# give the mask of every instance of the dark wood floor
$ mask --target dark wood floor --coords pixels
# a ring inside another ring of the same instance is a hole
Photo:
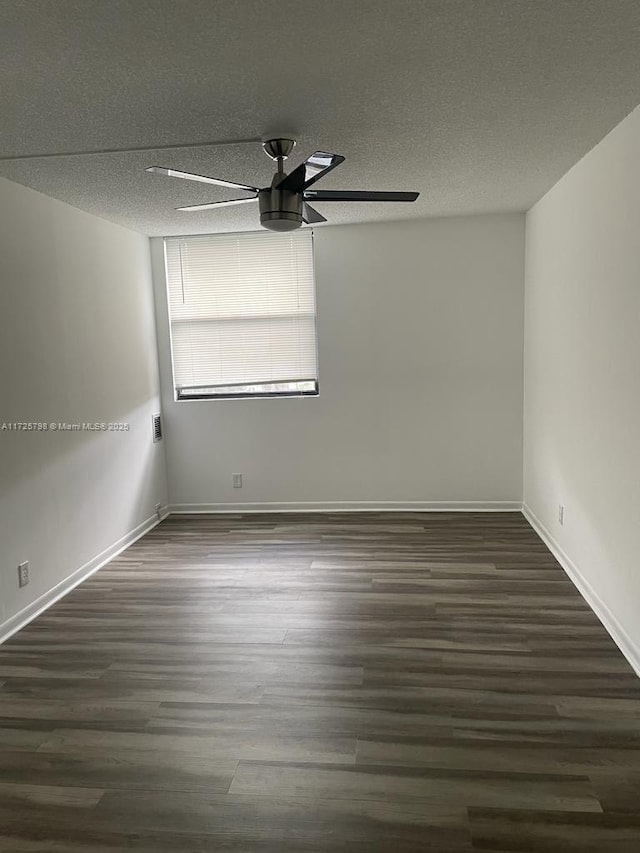
[[[237,853],[408,853],[412,851],[546,851],[616,853],[640,850],[640,682],[555,561],[520,514],[177,516],[166,521],[0,648],[0,851],[73,853],[233,851]]]

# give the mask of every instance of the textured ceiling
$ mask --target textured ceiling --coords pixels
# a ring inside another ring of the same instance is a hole
[[[290,0],[4,0],[0,6],[0,156],[255,138],[278,131],[292,131],[299,141],[289,166],[318,148],[338,152],[347,157],[317,188],[420,190],[416,204],[317,204],[318,209],[335,223],[526,209],[587,151],[640,102],[640,0]],[[262,186],[270,182],[272,164],[255,143],[183,150],[0,162],[0,174],[85,210],[151,235],[251,229],[257,226],[257,211],[252,204],[199,215],[175,212],[174,206],[234,197],[235,192],[146,174],[145,165],[163,165]]]

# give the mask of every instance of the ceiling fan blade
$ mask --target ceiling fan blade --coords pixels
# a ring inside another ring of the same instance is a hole
[[[303,202],[303,221],[308,224],[312,224],[327,221],[325,217],[321,215],[318,211],[305,202]]]
[[[314,183],[345,160],[344,156],[327,152],[317,151],[295,169],[278,184],[279,188],[299,192],[305,189]]]
[[[394,202],[413,202],[418,198],[419,192],[368,191],[328,190],[325,191],[321,190],[317,191],[312,190],[304,192],[304,199],[318,202],[325,201]]]
[[[257,196],[239,199],[234,199],[222,201],[178,207],[176,210],[180,211],[193,212],[209,210],[219,207],[229,206],[248,203],[256,200]]]
[[[258,188],[247,185],[237,183],[214,178],[176,170],[164,167],[153,166],[145,169],[146,172],[164,175],[164,176],[181,178],[187,180],[220,186],[237,189],[258,192]]]

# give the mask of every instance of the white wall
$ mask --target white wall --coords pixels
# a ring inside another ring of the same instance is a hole
[[[640,112],[638,108],[567,174],[527,215],[524,500],[550,539],[559,548],[592,603],[636,666],[640,666],[640,167]],[[558,504],[565,505],[564,526],[558,523]]]
[[[319,343],[320,397],[311,399],[193,402],[173,403],[161,240],[152,240],[171,504],[180,505],[318,503],[332,506],[368,502],[385,503],[520,502],[522,465],[522,372],[524,215],[501,215],[317,228],[315,240]],[[243,490],[232,489],[232,472],[244,474]]]
[[[159,410],[156,346],[148,239],[0,178],[0,504],[0,637],[38,606],[56,586],[153,515],[156,502],[166,503],[166,474],[163,442],[151,444],[151,413]],[[129,422],[129,432],[30,432],[1,430],[3,422]],[[17,565],[26,559],[32,564],[29,586],[18,589]]]

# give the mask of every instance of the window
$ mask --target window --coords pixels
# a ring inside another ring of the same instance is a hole
[[[262,233],[224,234],[164,239],[174,383],[177,400],[229,397],[262,397],[314,395],[318,393],[315,302],[312,235],[309,229],[292,234]]]

